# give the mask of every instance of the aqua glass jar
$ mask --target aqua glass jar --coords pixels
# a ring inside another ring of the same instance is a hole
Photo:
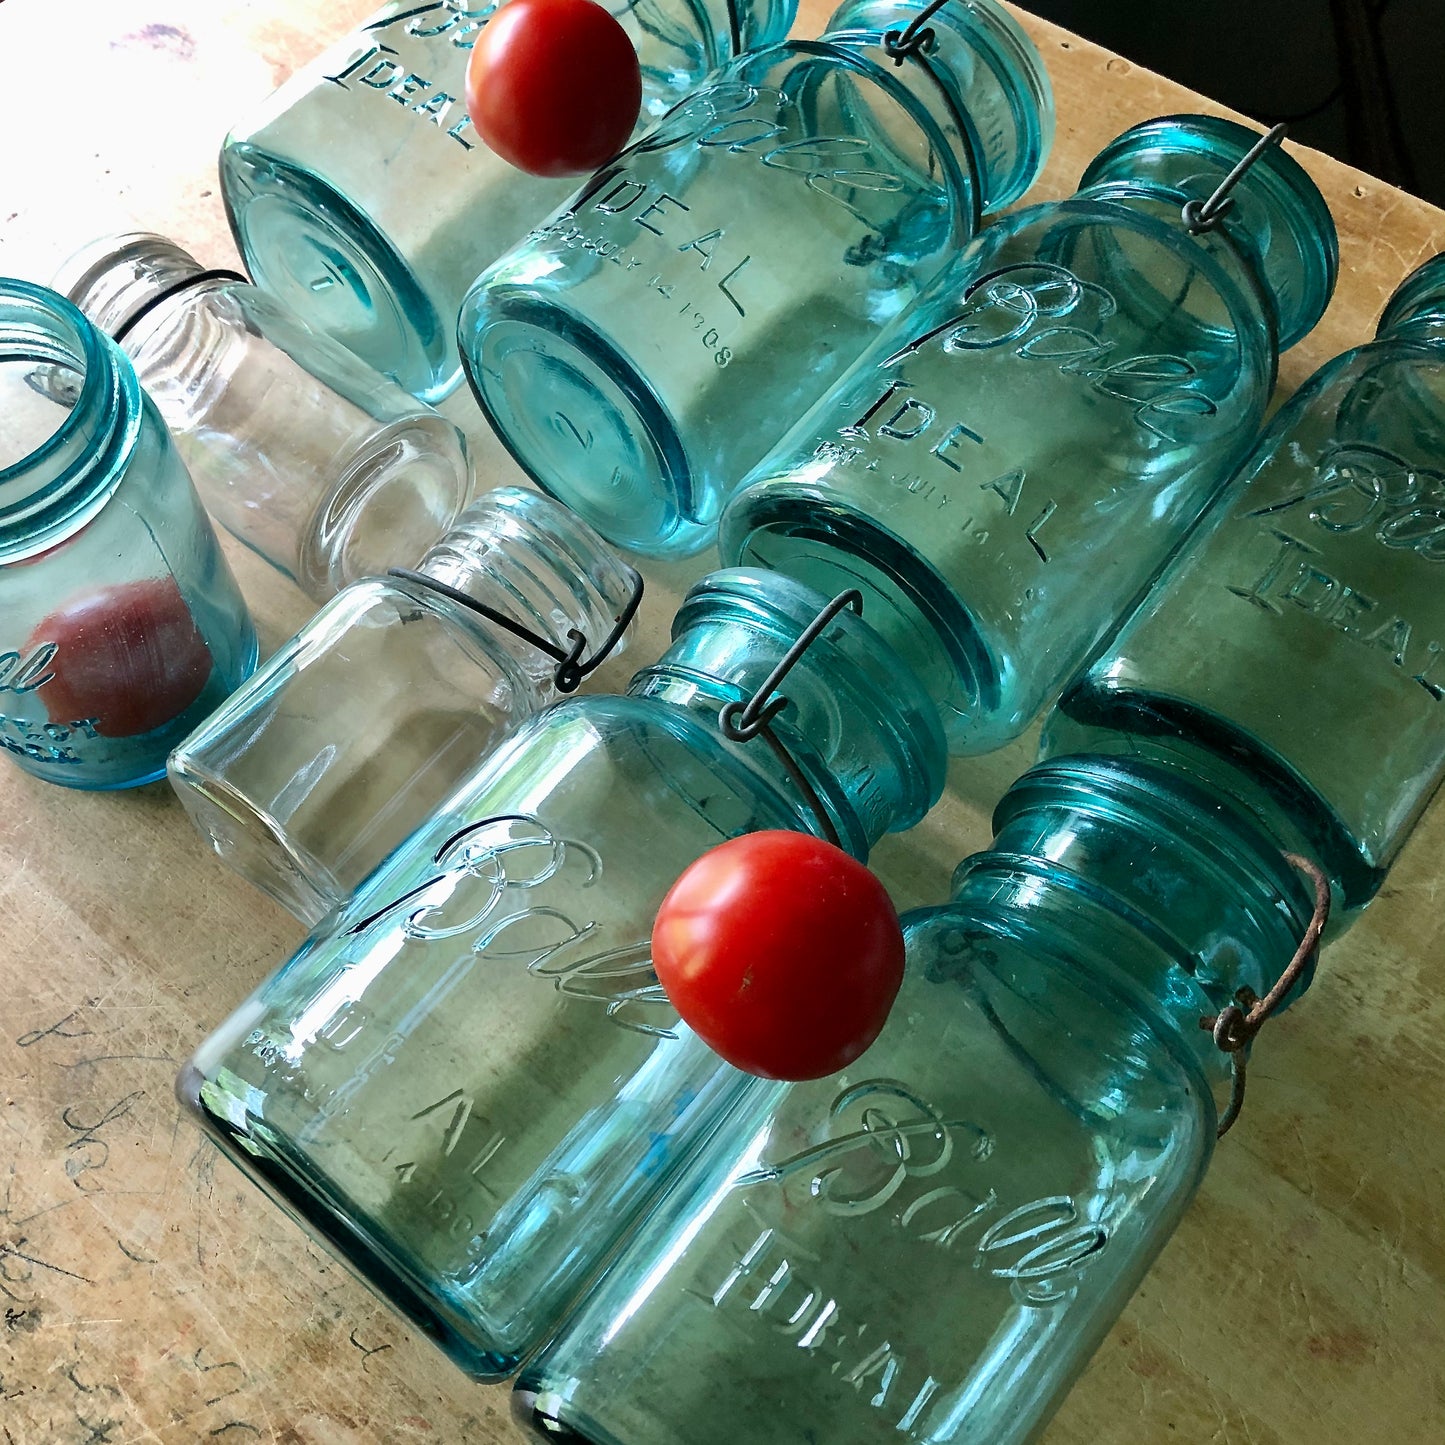
[[[881,1037],[849,1070],[815,1082],[755,1090],[684,1173],[556,1341],[523,1370],[513,1402],[539,1438],[591,1445],[794,1445],[809,1440],[865,1445],[1022,1445],[1036,1437],[1169,1238],[1209,1163],[1231,1067],[1199,1020],[1218,1014],[1244,986],[1264,995],[1292,959],[1312,916],[1313,891],[1249,817],[1163,770],[1076,757],[1040,766],[1016,783],[997,809],[993,847],[959,865],[953,903],[905,915],[906,979]]]
[[[254,627],[188,474],[126,357],[73,306],[53,290],[0,278],[0,747],[24,770],[47,781],[87,789],[125,788],[162,777],[167,751],[249,674],[258,655]]]
[[[208,271],[178,245],[158,235],[138,233],[96,240],[65,263],[54,283],[102,329],[118,338],[168,425],[208,510],[226,529],[320,602],[354,580],[415,562],[467,506],[473,486],[464,438],[457,427],[232,273]]]
[[[1070,683],[1046,729],[1045,746],[1052,753],[1093,750],[1160,758],[1292,819],[1295,838],[1344,882],[1344,902],[1357,906],[1373,896],[1399,846],[1445,774],[1445,348],[1445,255],[1422,266],[1400,286],[1384,312],[1376,339],[1329,362],[1284,405],[1210,517],[1209,530],[1174,561],[1121,629]]]
[[[900,39],[925,8],[924,0],[847,0],[820,41],[790,41],[734,61],[599,174],[560,211],[478,279],[463,305],[459,339],[468,378],[491,423],[526,472],[615,543],[645,554],[685,554],[709,544],[726,495],[806,409],[824,395],[888,322],[911,305],[974,234],[981,215],[1014,201],[1034,180],[1052,134],[1052,98],[1043,64],[1028,38],[994,0],[953,0],[928,20],[932,48],[902,54]]]
[[[293,312],[426,401],[440,400],[460,379],[454,332],[461,298],[478,274],[575,188],[576,181],[537,178],[516,170],[487,148],[472,128],[465,105],[465,76],[472,45],[498,6],[454,0],[389,0],[373,18],[298,72],[227,137],[220,156],[221,187],[235,240],[255,282]],[[604,0],[638,48],[644,91],[642,125],[666,111],[713,68],[745,49],[783,38],[793,21],[797,0]]]
[[[1232,205],[1213,229],[1191,231],[1182,208],[1205,200],[1261,137],[1231,122],[1197,115],[1153,120],[1123,133],[1091,163],[1074,198],[1017,212],[987,229],[971,247],[960,274],[879,341],[833,396],[806,417],[735,495],[721,523],[723,559],[782,570],[827,590],[856,585],[868,599],[868,617],[920,674],[939,703],[954,752],[993,750],[1021,732],[1140,592],[1230,475],[1257,434],[1275,382],[1278,352],[1313,327],[1332,293],[1337,264],[1335,230],[1321,194],[1295,160],[1268,146],[1234,188]]]
[[[682,868],[717,842],[755,829],[820,827],[817,806],[858,856],[886,830],[915,824],[943,789],[944,744],[928,699],[857,616],[833,619],[786,679],[787,706],[772,729],[818,798],[813,805],[766,741],[726,742],[719,710],[748,699],[823,608],[826,599],[786,577],[740,571],[713,574],[692,588],[675,621],[671,649],[634,678],[627,695],[567,698],[523,723],[313,937],[204,1043],[180,1079],[180,1093],[225,1152],[466,1369],[483,1378],[505,1375],[555,1327],[566,1307],[703,1139],[763,1084],[726,1067],[676,1019],[650,968],[650,933],[657,907]]]
[[[169,777],[193,821],[223,860],[310,926],[347,900],[368,875],[448,798],[513,726],[557,697],[557,661],[466,604],[483,604],[566,650],[573,628],[587,638],[589,662],[634,602],[639,580],[583,522],[544,496],[506,487],[483,496],[407,577],[378,577],[355,583],[337,596],[170,755]]]

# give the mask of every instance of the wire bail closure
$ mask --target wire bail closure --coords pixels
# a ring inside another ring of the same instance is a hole
[[[1274,126],[1260,138],[1227,174],[1208,198],[1202,202],[1191,200],[1184,205],[1181,212],[1183,223],[1191,234],[1200,235],[1212,230],[1234,205],[1231,193],[1240,181],[1268,149],[1281,144],[1287,132],[1287,127],[1283,122]]]
[[[798,637],[747,702],[728,702],[720,711],[717,724],[726,739],[743,744],[761,736],[797,788],[809,810],[814,814],[820,835],[835,846],[841,846],[841,839],[833,822],[811,782],[771,728],[771,724],[790,704],[790,699],[776,691],[810,646],[841,612],[849,609],[861,617],[863,610],[863,595],[858,589],[850,589],[835,596]]]
[[[914,17],[904,31],[892,30],[886,32],[883,41],[883,50],[893,61],[896,67],[901,67],[906,59],[923,57],[932,52],[936,42],[936,32],[926,22],[946,4],[948,0],[934,0]]]
[[[570,646],[565,650],[556,642],[542,636],[503,613],[480,602],[466,593],[418,571],[401,568],[388,569],[387,576],[407,581],[440,595],[476,613],[558,662],[553,681],[559,693],[567,694],[575,691],[585,679],[603,663],[619,643],[640,607],[644,590],[644,578],[628,565],[634,584],[632,594],[607,635],[592,655],[584,660],[588,644],[587,636],[575,627],[566,632]]]
[[[1331,909],[1330,881],[1316,862],[1299,854],[1284,853],[1285,860],[1313,882],[1315,896],[1314,913],[1295,953],[1268,994],[1259,1000],[1248,987],[1240,990],[1234,1002],[1225,1006],[1218,1015],[1200,1018],[1200,1028],[1211,1032],[1217,1048],[1231,1057],[1231,1098],[1218,1124],[1216,1138],[1222,1138],[1237,1121],[1243,1106],[1246,1083],[1246,1054],[1250,1044],[1314,959]]]

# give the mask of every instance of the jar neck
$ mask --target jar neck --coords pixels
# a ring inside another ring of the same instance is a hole
[[[572,512],[545,497],[517,487],[495,488],[466,509],[452,529],[428,550],[416,570],[498,612],[565,649],[570,646],[569,632],[575,628],[589,640],[584,656],[593,656],[633,598],[636,577],[594,530]],[[543,701],[554,697],[557,661],[479,614],[458,607],[457,613],[515,661]],[[625,633],[612,652],[621,652],[627,643]]]
[[[142,416],[141,390],[128,360],[76,308],[54,291],[24,282],[0,279],[0,561],[15,562],[53,547],[85,523],[105,504],[121,479],[139,435]]]
[[[927,7],[928,0],[845,0],[827,25],[824,40],[862,56],[885,81],[906,90],[942,136],[982,214],[991,214],[1018,199],[1038,175],[1052,139],[1053,99],[1047,73],[1035,47],[1015,21],[993,0],[954,0],[918,27],[932,32],[932,44],[898,58],[889,50],[889,37],[902,37]]]
[[[989,850],[963,861],[955,876],[955,906],[1036,940],[1039,947],[1087,967],[1103,968],[1151,1014],[1157,1027],[1169,1027],[1215,1081],[1226,1080],[1229,1067],[1198,1020],[1217,1013],[1245,987],[1262,997],[1275,985],[1306,931],[1314,907],[1309,885],[1244,811],[1160,767],[1083,754],[1040,764],[1017,781],[995,811],[995,839]]]
[[[1229,205],[1212,229],[1195,234],[1185,225],[1181,210],[1188,202],[1206,202],[1230,171],[1260,139],[1258,132],[1216,117],[1181,115],[1152,120],[1126,131],[1096,156],[1082,176],[1078,194],[1142,207],[1179,228],[1180,232],[1219,254],[1225,242],[1248,270],[1276,326],[1279,350],[1293,345],[1319,321],[1332,293],[1338,269],[1338,243],[1332,217],[1315,184],[1299,165],[1276,145],[1265,149],[1232,188]]]
[[[947,755],[935,708],[901,660],[859,616],[843,611],[804,652],[778,689],[789,705],[772,723],[773,733],[814,790],[846,849],[862,858],[884,833],[914,826],[942,792]],[[673,623],[673,644],[656,664],[635,675],[628,693],[693,712],[744,765],[796,808],[799,828],[823,833],[812,807],[764,737],[740,744],[725,739],[718,722],[722,707],[749,701],[829,599],[782,574],[731,569],[711,574],[690,591]]]
[[[1383,311],[1376,333],[1379,340],[1399,339],[1419,343],[1445,344],[1445,254],[1439,254],[1421,265],[1398,286]]]
[[[199,261],[174,242],[155,233],[131,233],[96,240],[71,256],[58,270],[52,284],[110,337],[128,331],[148,307],[165,312],[184,307],[192,292],[190,285],[204,286],[208,273]]]

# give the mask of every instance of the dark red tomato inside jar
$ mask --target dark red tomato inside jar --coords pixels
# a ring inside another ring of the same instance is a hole
[[[506,161],[531,174],[551,177],[584,174],[596,169],[624,148],[638,120],[642,99],[641,71],[635,49],[620,23],[595,0],[508,0],[489,21],[473,48],[467,71],[467,107],[481,140]]]
[[[37,692],[52,722],[90,721],[99,734],[113,739],[140,736],[172,722],[194,703],[204,689],[212,669],[212,656],[174,579],[168,576],[108,586],[76,595],[41,621],[30,635],[29,648],[56,648],[48,669],[52,676]]]

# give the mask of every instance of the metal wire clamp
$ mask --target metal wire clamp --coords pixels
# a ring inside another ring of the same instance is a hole
[[[1191,200],[1184,205],[1181,213],[1184,224],[1191,234],[1202,234],[1213,229],[1234,205],[1231,192],[1267,149],[1281,144],[1287,132],[1287,125],[1281,123],[1274,126],[1258,140],[1227,174],[1208,198],[1202,202]]]
[[[811,782],[771,728],[771,724],[790,704],[790,699],[775,692],[811,645],[842,611],[850,610],[861,616],[863,609],[863,595],[858,589],[849,589],[835,597],[802,632],[747,702],[728,702],[719,712],[718,725],[724,736],[731,741],[744,743],[761,736],[798,790],[817,823],[819,834],[835,846],[841,846],[841,839],[831,818]]]
[[[644,579],[635,569],[627,567],[634,580],[632,594],[607,635],[592,655],[584,660],[588,639],[578,628],[572,628],[567,631],[568,648],[564,650],[557,642],[542,636],[505,614],[482,603],[462,591],[418,571],[400,568],[388,569],[387,576],[404,580],[440,595],[478,614],[557,661],[554,684],[560,693],[571,693],[604,662],[620,641],[638,611],[644,593]]]
[[[1314,959],[1330,910],[1330,883],[1323,870],[1312,860],[1299,854],[1285,853],[1284,859],[1313,882],[1315,896],[1314,913],[1295,953],[1275,984],[1263,999],[1257,998],[1249,988],[1240,989],[1233,1003],[1225,1006],[1218,1015],[1200,1018],[1200,1028],[1212,1033],[1215,1045],[1232,1059],[1231,1098],[1217,1126],[1217,1138],[1222,1138],[1236,1122],[1242,1109],[1246,1084],[1246,1052],[1253,1040]]]
[[[912,19],[904,31],[892,30],[885,33],[883,44],[884,51],[899,68],[907,58],[924,56],[932,51],[936,42],[936,32],[925,23],[946,4],[948,0],[934,0]]]

